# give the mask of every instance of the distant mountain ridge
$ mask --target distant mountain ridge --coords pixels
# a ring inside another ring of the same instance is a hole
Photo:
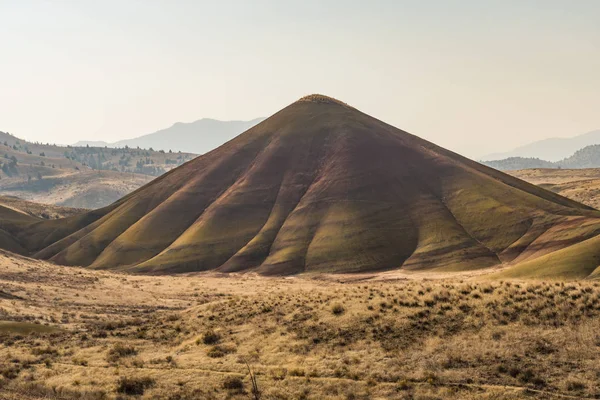
[[[532,157],[510,157],[502,160],[482,161],[483,164],[499,170],[517,170],[537,168],[567,168],[571,169],[592,168],[600,168],[600,144],[590,145],[576,151],[571,155],[559,161],[554,162]]]
[[[101,141],[79,141],[73,145],[78,146],[86,146],[127,147],[170,151],[168,150],[204,154],[232,139],[236,136],[261,122],[265,118],[258,118],[247,121],[236,120],[232,121],[222,121],[208,118],[204,118],[190,123],[178,122],[167,128],[135,138],[109,143]]]
[[[87,141],[83,140],[85,141],[79,141],[73,144],[72,146],[79,147],[83,147],[87,146],[92,147],[104,147],[109,145],[110,143],[103,141]]]
[[[486,161],[482,162],[483,164],[496,169],[504,171],[509,170],[517,170],[539,168],[559,168],[555,163],[544,160],[537,158],[510,157],[505,159],[501,160]]]
[[[494,153],[483,156],[479,158],[487,161],[498,160],[517,157],[530,158],[537,158],[554,162],[562,160],[572,155],[578,150],[590,145],[600,144],[600,130],[596,130],[587,133],[572,137],[566,138],[550,138],[530,143],[516,148],[511,151],[505,152]]]

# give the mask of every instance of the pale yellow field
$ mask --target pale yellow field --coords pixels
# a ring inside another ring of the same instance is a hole
[[[530,169],[514,171],[504,171],[511,175],[529,182],[543,187],[571,199],[593,207],[597,209],[600,208],[600,169],[596,168],[588,169]]]
[[[249,275],[208,275],[161,277],[123,275],[65,267],[2,253],[0,257],[0,321],[0,399],[95,399],[128,398],[128,393],[142,393],[144,399],[254,399],[248,367],[255,373],[260,399],[460,399],[577,398],[594,398],[600,395],[600,284],[596,282],[552,283],[486,282],[485,277],[437,276],[403,274],[278,278],[266,278]]]
[[[0,205],[25,214],[45,219],[55,219],[68,217],[80,214],[86,211],[85,209],[65,207],[39,203],[23,200],[17,197],[7,196],[0,196]]]
[[[41,180],[27,181],[27,176],[11,177],[6,177],[0,180],[0,193],[5,196],[16,196],[22,199],[43,204],[93,209],[100,208],[112,203],[149,182],[155,177],[147,175],[112,171],[100,171],[87,169],[79,171],[71,171],[58,175],[46,177]]]

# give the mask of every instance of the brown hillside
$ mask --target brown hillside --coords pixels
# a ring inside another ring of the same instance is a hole
[[[148,149],[63,146],[28,142],[7,133],[0,132],[0,195],[13,196],[26,200],[53,205],[93,209],[103,207],[112,203],[158,176],[195,157],[189,153],[173,153]]]
[[[69,265],[82,265],[100,269],[121,269],[144,273],[175,273],[216,269],[223,272],[252,270],[267,274],[291,274],[303,272],[359,272],[401,268],[415,269],[432,268],[447,270],[482,268],[504,262],[530,260],[594,236],[600,231],[600,213],[588,207],[469,160],[384,123],[334,99],[315,94],[299,100],[228,143],[168,173],[107,208],[53,225],[52,221],[34,224],[23,231],[16,225],[5,229],[26,249],[38,257]]]
[[[510,171],[506,171],[506,173],[559,194],[597,209],[600,209],[600,168],[570,169],[557,169],[538,168],[530,169]]]
[[[17,197],[7,196],[0,196],[0,205],[9,208],[19,211],[29,215],[45,219],[58,219],[81,214],[89,210],[78,208],[74,208],[37,203],[24,200]]]

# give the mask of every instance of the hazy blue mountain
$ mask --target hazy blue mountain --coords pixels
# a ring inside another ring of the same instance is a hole
[[[535,158],[511,157],[501,160],[485,161],[481,163],[498,170],[516,170],[538,168],[558,168],[559,166],[555,163]]]
[[[97,144],[98,142],[81,141],[75,144],[78,146],[85,146],[86,144],[98,146],[119,147],[123,147],[128,146],[132,148],[138,147],[146,149],[179,151],[198,154],[203,154],[217,147],[264,120],[264,118],[259,118],[248,121],[221,121],[213,119],[205,118],[194,122],[188,123],[184,123],[178,122],[168,128],[135,138],[118,141],[119,142]]]
[[[553,162],[536,158],[512,157],[500,160],[486,161],[482,161],[483,164],[499,170],[516,170],[538,168],[565,168],[570,169],[593,168],[600,168],[600,145],[590,145],[576,151],[571,155],[559,161]]]
[[[600,129],[577,136],[568,138],[551,138],[534,142],[517,148],[508,152],[488,154],[479,158],[483,160],[497,160],[506,159],[512,157],[535,158],[551,161],[560,161],[572,155],[578,150],[590,145],[600,144]]]
[[[562,160],[558,164],[563,168],[596,168],[600,167],[600,145],[591,145],[577,151],[571,156]]]

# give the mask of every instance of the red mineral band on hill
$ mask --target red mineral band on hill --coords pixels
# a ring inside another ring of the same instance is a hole
[[[2,227],[13,247],[21,246],[32,255],[62,264],[87,266],[100,269],[116,269],[155,274],[216,270],[225,272],[246,271],[280,275],[308,272],[366,272],[400,268],[415,269],[462,270],[488,267],[505,262],[531,261],[553,252],[594,237],[600,229],[600,213],[588,207],[479,164],[380,121],[334,99],[320,95],[310,95],[294,103],[220,147],[164,175],[107,208],[64,220],[24,223],[21,216],[14,216],[16,222]],[[588,261],[577,264],[576,276],[588,276],[593,270],[591,248]]]

